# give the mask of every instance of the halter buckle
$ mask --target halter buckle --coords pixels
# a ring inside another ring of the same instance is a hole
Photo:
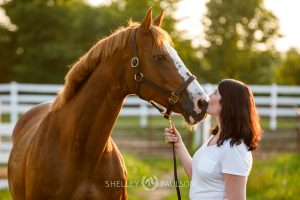
[[[131,67],[133,68],[138,67],[139,63],[139,59],[137,57],[133,57],[131,60]]]
[[[141,73],[137,73],[139,74],[135,74],[135,79],[137,82],[141,82],[143,78],[143,74]]]
[[[174,105],[175,104],[178,102],[179,96],[176,95],[175,92],[172,92],[169,97],[169,102]]]

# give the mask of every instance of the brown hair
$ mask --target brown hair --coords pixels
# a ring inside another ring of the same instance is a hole
[[[218,90],[221,96],[220,105],[221,103],[220,120],[222,129],[220,135],[217,145],[221,146],[226,139],[231,139],[230,144],[231,146],[240,144],[242,140],[247,146],[249,151],[255,150],[257,147],[261,137],[262,130],[260,126],[259,119],[256,109],[253,95],[249,87],[245,84],[239,81],[231,79],[223,79],[218,85]],[[212,135],[216,135],[220,128],[217,125],[212,131]]]

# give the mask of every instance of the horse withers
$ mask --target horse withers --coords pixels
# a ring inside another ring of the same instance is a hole
[[[112,129],[125,99],[127,95],[138,94],[143,100],[152,101],[183,115],[188,124],[194,124],[201,120],[201,113],[204,113],[208,97],[198,83],[192,76],[170,44],[171,40],[168,34],[160,27],[163,17],[163,11],[157,19],[152,22],[152,10],[150,9],[141,24],[131,22],[128,27],[119,29],[109,36],[99,41],[83,56],[76,62],[67,75],[64,89],[59,94],[53,103],[47,103],[36,106],[22,116],[15,127],[13,135],[13,146],[8,165],[8,171],[9,187],[14,200],[60,200],[99,199],[104,200],[127,199],[126,184],[127,173],[123,159],[111,136]],[[107,183],[118,181],[122,187],[111,186]]]

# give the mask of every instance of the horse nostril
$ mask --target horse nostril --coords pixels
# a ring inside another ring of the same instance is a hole
[[[201,109],[203,109],[207,107],[208,103],[206,100],[200,99],[197,103],[198,107]]]

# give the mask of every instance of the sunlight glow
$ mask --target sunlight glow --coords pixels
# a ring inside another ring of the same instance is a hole
[[[300,28],[297,27],[298,21],[296,20],[300,19],[300,14],[299,10],[300,6],[300,1],[290,0],[265,0],[265,4],[266,8],[270,10],[279,18],[280,26],[280,32],[284,36],[276,41],[276,48],[282,52],[287,50],[292,47],[300,48]],[[192,39],[194,45],[201,45],[205,46],[205,42],[204,38],[203,27],[201,21],[206,10],[205,4],[208,0],[197,1],[195,0],[181,0],[177,6],[178,10],[174,15],[178,19],[183,20],[177,24],[177,28],[186,32],[183,36],[187,38]],[[85,0],[89,3],[94,6],[103,5],[109,5],[111,2],[111,0]],[[8,27],[10,22],[6,16],[3,10],[0,10],[0,23]],[[11,27],[9,28],[13,29],[16,27]],[[4,1],[0,0],[0,3]]]

